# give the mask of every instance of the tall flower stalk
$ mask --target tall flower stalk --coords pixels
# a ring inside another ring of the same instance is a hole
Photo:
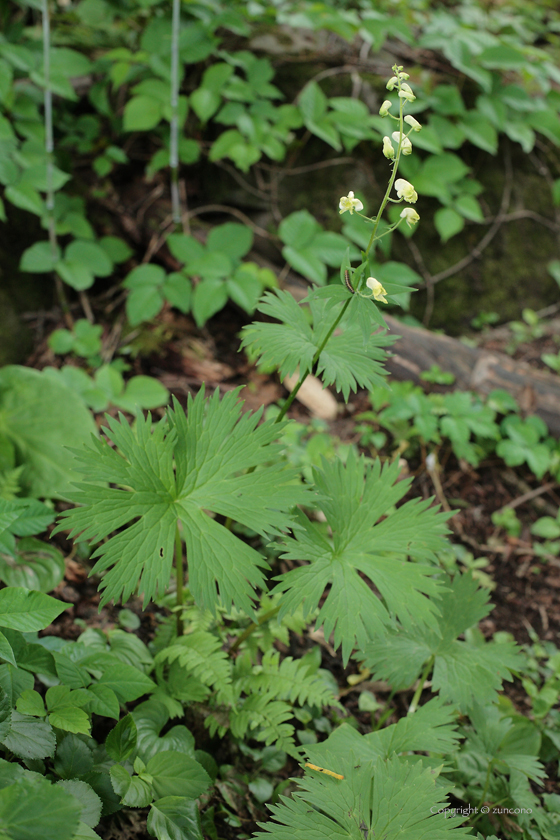
[[[365,265],[375,242],[396,228],[404,221],[410,226],[416,223],[420,217],[412,208],[404,208],[398,220],[381,234],[377,234],[383,211],[389,202],[399,203],[403,201],[414,204],[418,197],[413,185],[403,179],[396,179],[401,155],[412,153],[412,143],[408,136],[414,131],[420,131],[421,124],[412,117],[404,117],[405,103],[414,101],[415,97],[407,82],[409,75],[403,72],[402,66],[395,65],[392,69],[395,74],[386,85],[388,90],[397,90],[399,106],[399,115],[395,116],[389,112],[393,104],[389,99],[383,102],[380,111],[382,118],[387,116],[398,122],[398,130],[392,133],[393,140],[397,145],[396,152],[391,137],[384,137],[383,146],[383,155],[391,161],[392,169],[387,188],[380,204],[377,214],[370,218],[362,214],[363,204],[351,191],[340,199],[339,210],[341,214],[345,212],[356,213],[374,226],[366,249],[362,254],[362,264],[357,271],[358,282],[354,291],[364,297],[372,298],[378,302],[387,303],[383,286],[375,278],[370,277],[365,280],[365,286],[370,290],[369,295],[359,290],[364,280],[364,275],[361,270]],[[344,316],[351,302],[350,297],[342,307],[313,358],[309,369],[304,370],[277,417],[277,423],[284,418],[305,380],[317,362],[331,337]],[[397,192],[397,199],[390,197],[394,187]],[[404,132],[405,123],[410,127],[407,133]],[[353,290],[351,283],[349,288]]]

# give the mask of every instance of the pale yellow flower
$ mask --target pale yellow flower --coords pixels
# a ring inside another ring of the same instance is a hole
[[[387,304],[388,302],[385,296],[386,295],[386,291],[380,282],[376,279],[370,276],[366,281],[366,286],[371,290],[372,294],[371,296],[377,301]]]
[[[391,101],[389,100],[385,100],[382,104],[382,105],[379,111],[380,116],[385,117],[389,112],[392,105]]]
[[[412,184],[404,179],[397,179],[395,183],[395,188],[400,199],[403,199],[409,203],[414,203],[418,200],[418,195]]]
[[[354,210],[359,211],[363,210],[363,203],[358,199],[354,197],[354,191],[349,191],[348,195],[340,198],[339,205],[339,213],[341,214],[347,211],[349,211],[352,216]]]
[[[417,223],[420,219],[419,215],[414,208],[406,207],[400,212],[400,217],[405,220],[409,227],[411,227]]]

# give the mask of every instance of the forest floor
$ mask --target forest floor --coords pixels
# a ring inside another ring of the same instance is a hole
[[[542,639],[557,643],[560,635],[560,559],[535,556],[529,531],[530,523],[546,513],[554,516],[560,503],[560,487],[546,478],[540,483],[529,470],[508,468],[495,456],[475,468],[456,459],[450,452],[441,475],[442,491],[452,509],[457,511],[450,520],[453,541],[461,543],[475,556],[488,560],[484,571],[493,581],[491,600],[495,607],[480,627],[487,638],[497,631],[510,632],[519,644],[530,644],[532,630]],[[257,373],[239,350],[239,330],[248,317],[228,306],[199,331],[190,319],[169,309],[162,312],[156,323],[137,336],[143,351],[133,359],[131,373],[154,375],[185,405],[188,393],[195,393],[204,381],[209,391],[217,387],[223,392],[242,385],[247,409],[270,405],[286,394],[277,378]],[[119,609],[107,605],[100,612],[96,581],[88,576],[90,568],[71,553],[71,545],[60,535],[56,538],[67,559],[65,579],[53,594],[68,604],[68,608],[47,631],[69,639],[76,639],[86,626],[108,630],[117,625]],[[358,693],[368,688],[383,700],[384,685],[365,681],[353,686],[347,680],[358,668],[351,662],[346,669],[325,636],[310,629],[305,637],[294,638],[288,653],[299,656],[318,642],[323,650],[323,667],[333,672],[341,692],[341,701],[365,733],[371,729],[371,714],[358,711]],[[221,787],[217,794],[236,810],[243,827],[235,829],[217,820],[220,838],[247,836],[256,829],[256,820],[267,819],[264,807],[256,811],[250,797],[240,796],[235,785]],[[36,348],[26,364],[37,368],[74,362],[56,356],[48,349],[47,338],[52,329],[62,326],[53,310],[30,319],[36,335]],[[141,840],[148,838],[141,812],[125,810],[98,828],[105,840]],[[329,424],[329,432],[343,442],[358,442],[354,416],[371,408],[366,391],[353,396],[350,409],[341,404],[339,416]],[[491,513],[509,502],[516,504],[515,511],[524,524],[519,538],[510,537],[492,524]],[[408,474],[414,476],[409,496],[434,496],[435,489],[418,456],[407,464]],[[542,368],[541,354],[558,350],[549,337],[518,346],[514,356]],[[157,607],[142,611],[139,599],[127,605],[140,619],[139,637],[148,644],[157,626]],[[530,707],[523,687],[515,682],[504,687],[519,712],[527,714]],[[392,698],[395,711],[386,724],[394,723],[407,709],[408,692]],[[505,341],[493,339],[490,334],[478,344],[489,350],[504,350]],[[225,753],[220,761],[237,765],[237,775],[242,774],[244,756]],[[310,419],[308,410],[296,402],[290,415],[303,423]],[[559,792],[555,768],[547,768],[552,776],[547,781],[547,792]],[[301,773],[290,760],[277,780]],[[198,745],[215,753],[220,747],[213,742]],[[551,484],[543,493],[543,484]]]

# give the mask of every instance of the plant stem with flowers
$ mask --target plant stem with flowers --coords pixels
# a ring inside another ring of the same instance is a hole
[[[420,217],[413,207],[404,207],[398,220],[378,236],[378,230],[383,211],[389,202],[396,203],[406,202],[410,204],[416,203],[418,195],[412,184],[404,179],[396,179],[401,155],[412,154],[412,142],[409,137],[410,133],[420,131],[422,126],[413,116],[404,114],[406,103],[414,101],[415,97],[408,82],[409,74],[405,73],[402,66],[395,65],[392,69],[395,75],[387,82],[387,89],[391,91],[396,89],[398,97],[399,116],[389,113],[394,104],[389,100],[384,101],[379,112],[382,117],[388,116],[398,122],[398,131],[392,132],[392,138],[385,136],[383,140],[383,154],[393,164],[387,188],[376,215],[370,218],[361,213],[363,206],[362,201],[355,197],[353,190],[339,199],[339,214],[347,212],[351,214],[356,213],[374,226],[366,249],[362,254],[362,263],[354,273],[357,280],[354,286],[354,293],[381,303],[388,304],[386,289],[376,278],[370,276],[365,281],[365,285],[369,290],[369,294],[360,291],[363,277],[363,272],[374,243],[395,229],[404,221],[411,227],[419,221]],[[351,297],[344,304],[315,354],[309,368],[304,369],[277,417],[278,423],[284,418],[305,380],[315,366],[332,335],[344,316],[351,302]],[[390,197],[394,186],[398,198]],[[405,124],[410,127],[405,134]]]

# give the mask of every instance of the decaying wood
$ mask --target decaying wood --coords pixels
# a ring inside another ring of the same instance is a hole
[[[523,412],[536,414],[544,420],[552,434],[560,436],[560,376],[539,370],[526,363],[514,360],[505,354],[490,352],[468,346],[456,339],[403,325],[389,316],[385,316],[390,332],[401,336],[391,349],[393,354],[388,360],[386,365],[391,375],[400,380],[410,380],[418,384],[424,384],[420,378],[420,374],[435,365],[455,376],[453,389],[470,390],[486,396],[494,389],[505,389],[516,399]]]

